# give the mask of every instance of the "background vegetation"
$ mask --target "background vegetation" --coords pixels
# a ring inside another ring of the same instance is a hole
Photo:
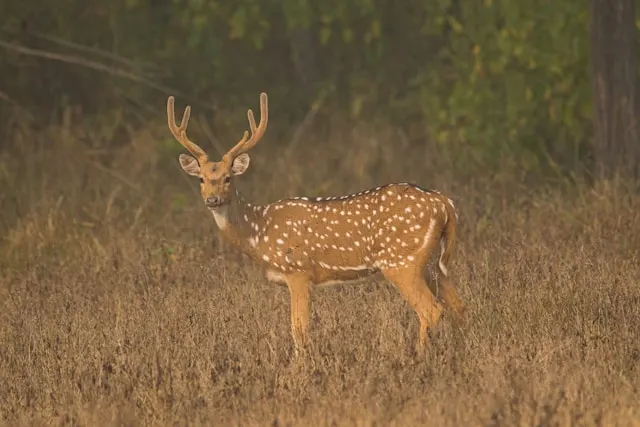
[[[640,199],[631,133],[604,145],[607,120],[621,115],[612,102],[597,119],[593,76],[603,71],[610,90],[633,109],[637,83],[615,78],[633,69],[633,42],[611,54],[589,28],[600,2],[546,1],[454,0],[389,2],[358,0],[352,2],[163,0],[0,2],[0,423],[8,425],[510,425],[640,425]],[[381,281],[315,291],[312,327],[313,348],[308,361],[291,361],[287,289],[269,285],[252,264],[225,244],[198,197],[197,184],[180,170],[176,157],[182,150],[166,129],[165,97],[176,94],[179,109],[189,102],[195,111],[189,134],[212,154],[229,148],[246,127],[246,108],[256,109],[259,91],[270,93],[270,124],[265,138],[253,151],[250,171],[238,184],[247,197],[261,204],[291,195],[335,195],[401,179],[444,191],[456,201],[461,218],[452,270],[461,296],[471,309],[467,325],[456,325],[447,316],[433,335],[431,352],[421,361],[410,352],[418,328],[415,316],[392,287]],[[630,173],[612,181],[595,166],[605,158]],[[616,19],[602,20],[600,29],[624,28],[628,37],[604,31],[616,40],[634,40],[635,28],[614,25]],[[631,11],[634,1],[617,0]],[[607,74],[607,64],[624,64]]]
[[[593,111],[589,54],[589,7],[579,2],[482,0],[392,1],[356,0],[351,2],[294,0],[272,3],[250,0],[223,2],[212,0],[116,0],[112,2],[67,0],[53,4],[1,2],[3,64],[2,75],[5,110],[13,100],[38,121],[59,121],[68,107],[73,109],[83,123],[99,122],[102,134],[122,140],[127,128],[161,117],[167,93],[177,93],[179,102],[198,103],[197,110],[211,120],[214,133],[236,130],[244,117],[235,111],[256,104],[259,91],[270,93],[275,116],[270,135],[283,137],[315,109],[319,109],[308,125],[323,128],[329,124],[319,118],[342,114],[345,121],[387,123],[404,128],[415,144],[432,137],[453,163],[464,169],[504,168],[508,162],[528,172],[544,169],[565,173],[582,173],[593,164]]]

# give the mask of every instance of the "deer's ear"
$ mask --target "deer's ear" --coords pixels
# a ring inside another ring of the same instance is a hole
[[[234,158],[231,169],[232,174],[235,176],[245,173],[248,168],[250,162],[250,158],[248,154],[244,153]]]
[[[187,174],[194,176],[199,176],[200,172],[200,166],[197,160],[193,157],[182,153],[179,157],[179,161],[182,168]]]

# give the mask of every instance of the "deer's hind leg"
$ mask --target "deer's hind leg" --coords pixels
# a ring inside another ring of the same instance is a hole
[[[459,297],[456,290],[452,284],[449,275],[449,262],[452,255],[453,240],[449,241],[449,239],[453,239],[453,231],[449,237],[443,237],[440,242],[441,246],[441,253],[437,265],[437,279],[438,289],[437,293],[441,295],[444,301],[445,306],[453,311],[457,316],[459,320],[464,320],[466,309],[466,305]]]
[[[427,345],[427,333],[429,329],[433,329],[437,324],[442,314],[443,307],[430,290],[424,276],[424,267],[423,263],[415,263],[417,264],[382,269],[382,272],[386,279],[393,283],[407,302],[414,310],[418,316],[420,324],[419,337],[416,350],[420,354],[424,353]]]
[[[459,297],[456,290],[453,286],[449,277],[441,272],[439,272],[437,280],[438,284],[438,292],[442,297],[445,307],[453,311],[454,313],[460,321],[464,321],[466,316],[466,305]]]

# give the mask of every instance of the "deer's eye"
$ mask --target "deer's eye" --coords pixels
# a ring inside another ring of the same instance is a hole
[[[200,183],[204,183],[204,179],[201,177],[199,178],[200,182]]]
[[[230,183],[231,179],[230,176],[226,176],[228,177],[225,177],[224,182],[226,184]]]

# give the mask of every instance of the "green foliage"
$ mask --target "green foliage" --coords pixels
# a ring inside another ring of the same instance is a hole
[[[325,108],[348,113],[354,121],[385,119],[397,124],[424,123],[424,137],[434,138],[442,147],[442,152],[461,168],[495,168],[507,160],[518,168],[534,171],[544,167],[574,168],[588,159],[588,144],[592,112],[588,66],[588,3],[569,1],[452,0],[387,2],[372,0],[338,1],[286,0],[282,2],[199,0],[116,0],[109,2],[71,0],[36,6],[0,0],[0,13],[8,17],[2,29],[15,34],[22,21],[44,33],[108,51],[143,64],[153,64],[148,78],[226,108],[254,104],[256,93],[266,89],[281,107],[280,122],[299,121],[318,97],[330,95]],[[146,88],[113,80],[79,68],[64,67],[67,78],[51,78],[53,69],[60,75],[61,64],[11,54],[7,73],[22,70],[11,89],[4,84],[0,89],[27,104],[39,107],[69,94],[73,102],[94,106],[94,112],[123,104],[122,96],[142,98],[152,96]],[[35,74],[42,80],[34,85],[55,94],[40,103],[33,91]],[[32,40],[22,35],[17,39],[28,46]],[[133,71],[147,70],[141,65]]]
[[[440,24],[442,33],[447,32],[448,44],[438,53],[448,68],[449,77],[442,76],[442,69],[433,69],[419,82],[431,90],[429,82],[437,82],[438,94],[432,101],[423,103],[427,115],[438,118],[432,124],[435,136],[440,143],[453,146],[456,152],[470,149],[473,159],[483,166],[497,166],[496,162],[503,156],[516,156],[520,167],[535,169],[550,156],[569,162],[576,160],[572,157],[588,137],[591,110],[587,64],[588,40],[585,30],[588,18],[586,5],[573,2],[516,2],[485,0],[481,2],[460,2],[457,16],[447,15],[446,7],[436,12],[436,22]]]

